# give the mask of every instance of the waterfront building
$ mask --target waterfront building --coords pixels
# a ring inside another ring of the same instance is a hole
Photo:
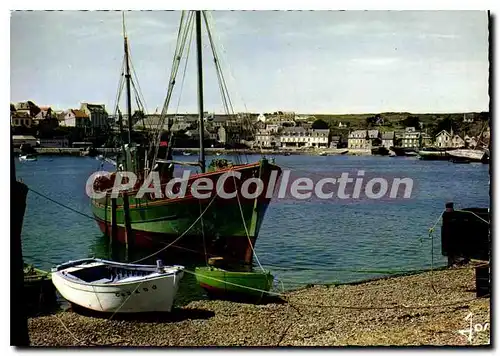
[[[349,133],[348,140],[348,148],[355,149],[367,149],[371,148],[371,144],[368,138],[367,130],[354,130]]]
[[[388,149],[394,146],[395,138],[395,132],[393,131],[388,131],[390,132],[386,132],[382,133],[381,137],[382,141],[382,146],[387,148]]]
[[[432,137],[428,134],[425,132],[421,132],[420,141],[422,147],[424,147],[432,145]]]
[[[272,148],[281,146],[281,141],[279,135],[279,125],[275,124],[264,124],[264,126],[258,127],[255,136],[254,146],[261,148]]]
[[[12,126],[29,128],[33,126],[34,122],[33,121],[34,116],[41,110],[34,103],[30,101],[20,102],[15,104],[11,104],[11,124]]]
[[[33,120],[31,116],[30,115],[29,111],[21,110],[17,110],[11,113],[11,125],[13,126],[30,128],[33,124]]]
[[[104,104],[99,104],[81,103],[80,110],[87,114],[90,121],[90,126],[92,132],[101,130],[108,127],[109,125],[108,119],[109,115],[106,111]]]
[[[380,136],[380,132],[377,130],[354,130],[349,133],[348,140],[348,148],[357,149],[370,149],[374,146],[379,146],[381,142]]]
[[[406,127],[404,134],[403,132],[402,143],[402,147],[407,148],[418,148],[420,145],[420,132],[416,131],[415,127]]]
[[[457,148],[464,147],[465,145],[465,140],[462,138],[457,134],[455,134],[451,140],[451,147]]]
[[[34,116],[33,120],[38,126],[41,131],[51,131],[59,126],[59,121],[56,115],[50,107],[42,107],[41,105],[39,112]]]
[[[452,138],[451,134],[447,131],[445,130],[441,130],[435,137],[435,145],[438,147],[444,148],[447,147],[451,147],[451,142]]]
[[[327,148],[329,143],[329,129],[306,129],[303,127],[299,126],[297,127],[285,127],[281,133],[280,142],[283,147],[322,147]]]
[[[69,127],[82,128],[91,128],[89,117],[84,111],[77,109],[70,109],[65,113],[64,118],[60,123],[61,126]]]

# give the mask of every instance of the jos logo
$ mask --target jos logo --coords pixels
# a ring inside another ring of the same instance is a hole
[[[489,330],[489,323],[485,323],[483,324],[479,323],[474,325],[473,322],[473,313],[469,313],[465,318],[465,320],[470,322],[469,327],[466,329],[459,330],[458,332],[462,335],[466,336],[469,343],[472,343],[474,335],[481,332],[485,332],[485,331]]]

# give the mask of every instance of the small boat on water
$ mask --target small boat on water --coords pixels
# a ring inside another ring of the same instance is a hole
[[[31,154],[28,154],[24,155],[20,155],[19,157],[19,161],[24,162],[37,161],[37,156]]]
[[[432,147],[428,147],[418,151],[419,159],[424,160],[449,160],[449,156],[446,150],[447,149],[441,149]]]
[[[417,154],[414,148],[407,147],[391,146],[390,149],[391,150],[395,153],[396,156],[416,156]]]
[[[159,259],[156,265],[143,265],[122,263],[98,259],[84,259],[65,263],[52,269],[52,281],[59,292],[66,300],[79,306],[96,311],[103,312],[137,313],[142,312],[170,312],[175,296],[184,273],[184,266],[164,266]]]
[[[208,267],[195,267],[195,275],[197,282],[205,291],[209,297],[219,299],[224,299],[244,301],[259,302],[267,295],[272,286],[274,278],[272,274],[268,271],[257,272],[245,270],[245,266],[239,270],[235,270],[235,267],[224,266],[219,263],[215,263],[210,258]]]
[[[447,151],[447,153],[450,157],[450,159],[454,159],[456,161],[462,160],[474,162],[482,162],[486,159],[487,155],[487,151],[480,149],[455,149],[457,150]]]
[[[183,154],[185,156],[190,156],[193,154],[190,152],[184,151]]]
[[[371,149],[371,154],[374,155],[380,155],[385,156],[389,155],[390,152],[389,151],[385,146],[379,146]]]
[[[458,159],[456,158],[452,158],[451,157],[450,162],[460,164],[467,164],[473,162],[469,159],[463,158]]]

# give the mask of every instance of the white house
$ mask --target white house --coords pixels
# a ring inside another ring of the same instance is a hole
[[[435,145],[438,147],[451,147],[451,142],[452,138],[451,134],[447,131],[445,130],[440,131],[435,137]]]
[[[307,130],[302,127],[288,127],[283,130],[280,139],[281,145],[284,147],[328,147],[329,129],[311,129]]]
[[[89,128],[90,126],[89,116],[83,111],[78,109],[71,109],[66,112],[62,121],[60,122],[60,126],[70,127],[83,128]]]
[[[348,140],[348,148],[357,149],[364,149],[369,148],[370,144],[369,143],[367,130],[354,130],[349,133]]]
[[[455,134],[451,140],[451,146],[457,148],[466,146],[465,145],[465,140],[461,138],[457,133],[456,136]]]
[[[381,136],[382,142],[382,146],[386,147],[388,149],[394,146],[395,134],[394,130],[389,132],[386,132],[382,133],[382,138]]]
[[[420,136],[420,132],[416,131],[415,127],[406,127],[404,134],[403,132],[402,143],[402,147],[409,148],[415,148],[419,147]]]

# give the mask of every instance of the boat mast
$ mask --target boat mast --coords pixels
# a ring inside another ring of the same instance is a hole
[[[130,80],[130,72],[128,48],[128,43],[125,28],[125,24],[124,13],[122,13],[123,25],[124,45],[126,68],[126,73],[125,73],[127,92],[126,91],[127,103],[128,125],[128,153],[123,143],[123,147],[122,145],[124,156],[124,170],[127,171],[133,167],[128,167],[127,163],[129,158],[131,139],[132,124],[131,105]],[[133,245],[134,238],[131,225],[130,211],[129,198],[127,192],[123,192],[123,208],[124,212],[125,234],[126,258],[128,261],[129,257],[129,245]]]
[[[199,128],[199,147],[200,151],[199,156],[199,163],[201,168],[201,172],[204,173],[205,171],[205,163],[204,140],[204,126],[203,115],[204,111],[203,104],[203,84],[202,61],[201,31],[201,11],[197,9],[196,14],[196,39],[197,57],[198,79],[198,94]]]
[[[126,84],[126,95],[127,103],[128,125],[128,143],[130,146],[131,140],[132,125],[131,100],[131,96],[130,83],[131,79],[130,70],[129,56],[128,47],[128,39],[126,33],[125,26],[124,13],[122,13],[123,23],[124,46],[125,58],[125,64],[126,70],[125,74]]]

